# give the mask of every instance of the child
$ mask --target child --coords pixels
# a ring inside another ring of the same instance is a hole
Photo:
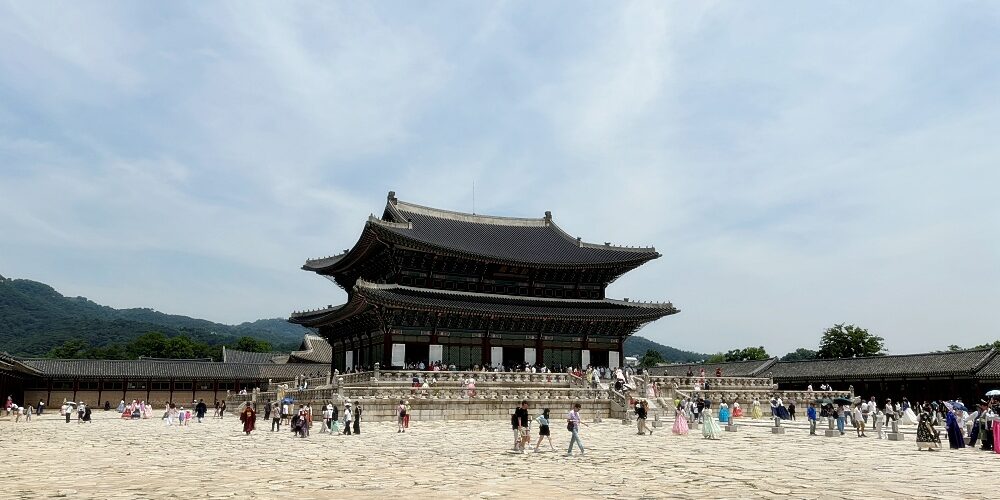
[[[880,410],[876,413],[875,420],[875,428],[879,439],[886,439],[887,435],[884,429],[885,414]]]

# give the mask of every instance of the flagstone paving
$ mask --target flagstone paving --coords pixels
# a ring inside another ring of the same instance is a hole
[[[0,469],[0,489],[6,498],[290,498],[373,497],[498,498],[546,497],[553,498],[799,498],[803,499],[953,497],[988,498],[1000,488],[1000,456],[971,449],[916,452],[913,429],[904,427],[906,441],[894,442],[869,438],[808,436],[803,422],[790,424],[785,435],[772,435],[766,421],[749,421],[736,433],[724,433],[722,441],[705,441],[700,435],[672,436],[667,422],[651,436],[637,436],[634,427],[608,420],[582,429],[587,455],[564,456],[569,434],[559,425],[553,425],[555,452],[516,454],[509,452],[511,435],[507,421],[412,422],[410,431],[399,435],[391,423],[364,423],[361,436],[325,435],[316,426],[308,439],[297,439],[289,432],[272,433],[265,429],[244,437],[238,418],[211,419],[182,428],[164,426],[160,420],[120,421],[115,413],[98,411],[92,424],[65,423],[56,415],[45,415],[28,424],[0,421],[3,460]]]

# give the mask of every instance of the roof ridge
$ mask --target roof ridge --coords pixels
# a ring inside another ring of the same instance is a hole
[[[391,283],[385,284],[372,283],[359,278],[356,282],[355,287],[379,290],[390,290],[394,289],[455,296],[466,297],[497,298],[537,302],[587,304],[608,304],[652,308],[673,307],[672,302],[637,302],[605,298],[606,299],[588,299],[554,298],[522,296],[479,292],[468,292],[453,290],[443,290],[400,285]]]
[[[621,251],[628,251],[642,253],[655,252],[655,247],[651,246],[647,247],[637,247],[613,245],[607,242],[601,244],[582,241],[581,237],[573,237],[552,220],[550,212],[546,212],[549,224],[556,232],[567,240],[582,248],[603,249],[609,249]]]
[[[887,354],[868,356],[829,358],[799,359],[800,360],[779,360],[780,363],[798,363],[822,361],[837,361],[852,360],[875,359],[895,358],[934,355],[948,355],[975,352],[985,352],[993,350],[992,348],[972,348],[953,351],[925,352],[921,353],[893,354]]]
[[[549,225],[549,220],[545,218],[533,218],[487,215],[447,210],[396,200],[395,204],[391,202],[387,205],[405,218],[404,211],[421,215],[465,222],[500,225],[506,225],[530,227],[544,227]]]

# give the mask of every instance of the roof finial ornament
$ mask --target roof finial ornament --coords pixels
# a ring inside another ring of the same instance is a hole
[[[388,202],[394,205],[397,203],[397,199],[395,195],[395,191],[389,191],[388,194],[387,198]]]
[[[552,215],[551,211],[545,211],[544,219],[547,224],[550,224],[552,221]]]

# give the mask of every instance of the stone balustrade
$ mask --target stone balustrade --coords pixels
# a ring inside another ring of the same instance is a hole
[[[401,383],[410,384],[413,378],[417,377],[421,380],[433,378],[437,383],[448,382],[463,383],[470,378],[474,379],[477,383],[495,383],[516,386],[527,384],[546,384],[561,385],[566,387],[570,386],[572,374],[564,373],[493,372],[471,371],[453,371],[381,370],[372,373],[372,379],[344,380],[344,386],[357,385],[371,385],[370,382],[381,384]]]
[[[798,391],[776,390],[743,390],[714,389],[706,391],[676,391],[676,397],[683,397],[704,398],[714,402],[725,401],[729,403],[738,402],[745,407],[755,399],[767,407],[771,398],[776,396],[781,398],[784,403],[793,402],[804,405],[819,399],[852,398],[853,394],[848,391]]]
[[[717,377],[711,376],[704,379],[712,389],[755,390],[769,390],[774,386],[772,378],[756,377]],[[666,376],[644,375],[644,380],[657,385],[662,389],[667,389],[672,387],[680,389],[693,387],[697,383],[701,383],[701,377],[695,376],[690,377],[686,376]]]
[[[341,391],[342,397],[354,400],[374,399],[405,400],[419,400],[423,399],[438,400],[523,400],[609,400],[611,391],[604,389],[553,387],[486,387],[473,390],[457,387],[406,388],[385,386],[375,387],[344,387]]]

